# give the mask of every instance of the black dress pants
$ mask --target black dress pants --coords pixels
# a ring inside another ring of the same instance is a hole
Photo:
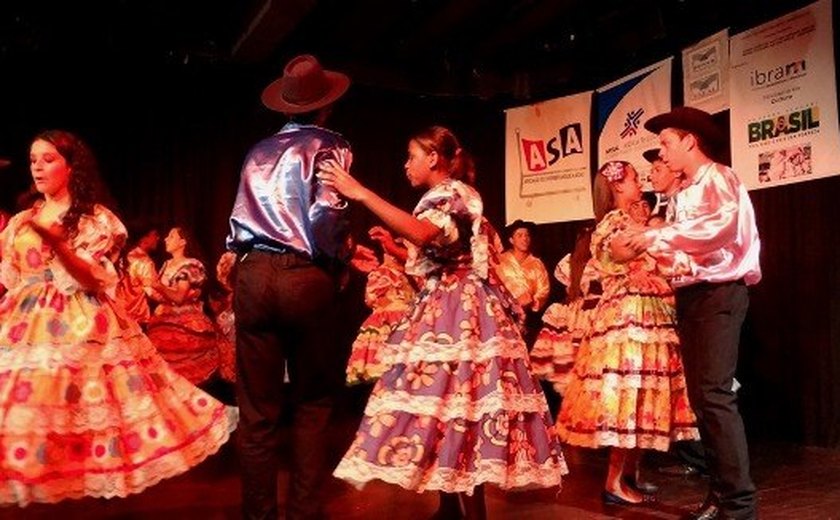
[[[748,306],[748,289],[742,281],[721,283],[701,283],[677,289],[677,318],[689,398],[696,415],[711,477],[712,495],[719,503],[720,510],[727,518],[750,519],[756,517],[755,487],[750,476],[748,451],[743,422],[737,406],[737,396],[732,386],[737,364],[741,328]]]
[[[236,329],[237,373],[236,395],[240,410],[238,434],[242,481],[243,513],[247,519],[274,519],[278,517],[277,492],[281,417],[285,406],[293,407],[290,480],[286,505],[286,519],[317,518],[323,504],[318,494],[327,475],[327,429],[335,393],[343,382],[343,361],[340,349],[334,340],[336,285],[332,276],[306,258],[293,253],[282,254],[253,251],[240,260],[237,270],[234,303]],[[284,367],[288,365],[291,394],[283,393]]]

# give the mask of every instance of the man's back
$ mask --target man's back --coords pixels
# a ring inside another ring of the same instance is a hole
[[[316,175],[321,159],[333,158],[346,167],[350,167],[351,155],[349,145],[341,135],[317,126],[289,123],[280,132],[261,141],[252,148],[243,165],[240,184],[230,220],[230,233],[227,240],[228,248],[242,254],[252,249],[279,252],[297,252],[312,258],[323,256],[336,257],[346,236],[347,227],[344,218],[346,204],[334,191],[318,184]]]

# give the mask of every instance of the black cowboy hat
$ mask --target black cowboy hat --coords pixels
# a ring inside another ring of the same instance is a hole
[[[644,151],[642,155],[643,155],[644,159],[651,163],[660,160],[659,154],[661,149],[655,148]]]
[[[518,219],[505,227],[505,233],[507,237],[511,237],[516,230],[522,228],[526,229],[533,234],[536,229],[536,225],[534,222]]]
[[[660,114],[649,119],[644,123],[644,127],[651,132],[658,134],[666,128],[673,128],[689,132],[695,135],[707,146],[716,147],[722,144],[723,138],[723,133],[715,122],[710,114],[694,107],[682,106],[676,107],[666,113]]]

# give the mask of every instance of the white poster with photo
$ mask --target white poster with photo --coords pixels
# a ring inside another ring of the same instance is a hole
[[[642,157],[645,150],[659,147],[658,136],[646,130],[643,125],[648,119],[671,110],[671,87],[672,57],[660,62],[611,83],[597,90],[598,137],[598,166],[610,160],[622,160],[630,162],[637,169],[644,189],[649,189],[650,164]]]
[[[713,114],[729,109],[729,41],[728,28],[717,33],[687,48],[682,51],[684,102],[685,106],[691,106]]]
[[[552,223],[592,218],[590,151],[590,127],[592,95],[591,91],[526,106],[506,110],[506,222],[510,223],[517,219],[529,220],[538,223]]]
[[[833,45],[832,10],[831,0],[823,0],[755,28],[733,36],[731,40],[731,90],[732,106],[730,115],[733,167],[748,189],[765,188],[840,174],[840,131],[838,127],[837,99]]]

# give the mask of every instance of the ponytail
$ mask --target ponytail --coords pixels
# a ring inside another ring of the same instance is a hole
[[[450,130],[441,126],[432,126],[416,134],[412,138],[426,153],[437,152],[451,178],[464,182],[471,185],[475,183],[476,174],[473,160],[470,154],[462,148],[458,140]]]

